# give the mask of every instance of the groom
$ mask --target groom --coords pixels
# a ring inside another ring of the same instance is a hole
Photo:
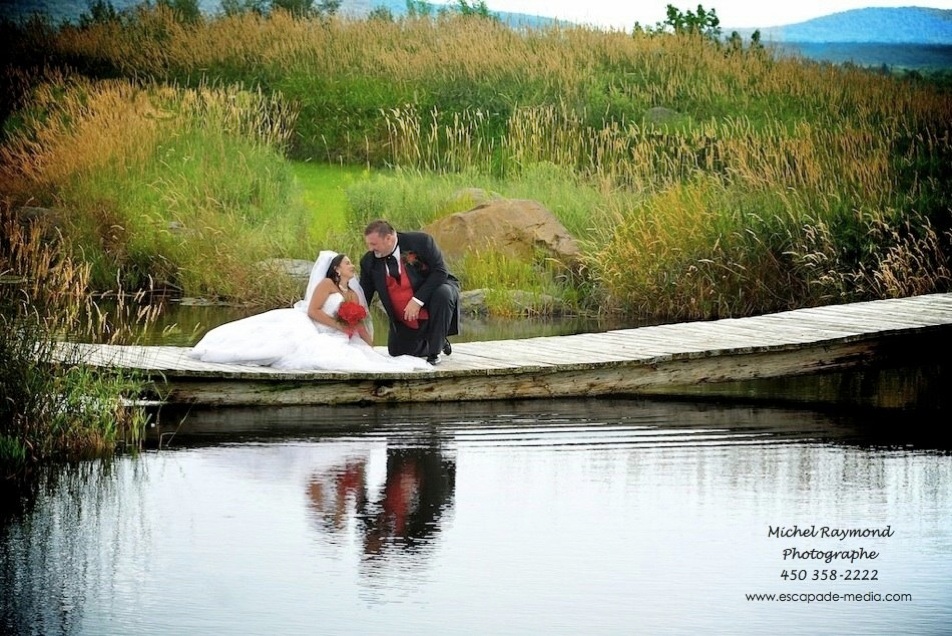
[[[438,365],[441,351],[448,356],[453,350],[446,336],[459,334],[459,282],[447,270],[440,250],[431,236],[421,232],[397,232],[388,221],[377,220],[370,223],[364,230],[365,242],[369,250],[360,260],[360,283],[369,304],[378,293],[389,320],[388,348],[390,355],[411,355],[425,358],[432,365]]]

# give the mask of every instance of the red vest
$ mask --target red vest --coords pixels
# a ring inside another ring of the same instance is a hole
[[[409,276],[405,270],[401,275],[399,284],[391,275],[386,275],[386,279],[388,292],[395,314],[396,319],[413,329],[419,328],[418,320],[412,320],[408,321],[404,319],[404,310],[414,295],[414,291],[410,283]],[[424,307],[419,314],[419,319],[427,319],[428,315]]]

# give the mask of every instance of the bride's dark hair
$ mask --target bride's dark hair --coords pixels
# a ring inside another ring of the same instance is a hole
[[[334,257],[329,264],[325,277],[331,279],[337,286],[340,282],[340,274],[335,269],[340,266],[342,261],[347,255],[342,253]]]

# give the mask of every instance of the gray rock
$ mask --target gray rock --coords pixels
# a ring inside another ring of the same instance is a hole
[[[558,299],[552,296],[519,290],[509,290],[505,292],[508,296],[512,307],[526,314],[562,315],[565,309],[563,303]],[[461,310],[463,314],[471,316],[483,316],[488,314],[487,296],[489,292],[485,289],[463,290],[460,296]]]
[[[259,267],[283,273],[296,280],[301,280],[306,282],[309,278],[314,262],[301,259],[290,259],[272,258],[256,263]]]

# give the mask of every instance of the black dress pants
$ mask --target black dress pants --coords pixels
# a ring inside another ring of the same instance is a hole
[[[448,335],[454,335],[459,330],[452,327],[458,322],[459,289],[454,280],[443,284],[433,294],[425,307],[428,314],[428,319],[419,321],[419,329],[413,329],[391,317],[388,341],[388,350],[391,356],[408,355],[423,357],[439,354]]]

